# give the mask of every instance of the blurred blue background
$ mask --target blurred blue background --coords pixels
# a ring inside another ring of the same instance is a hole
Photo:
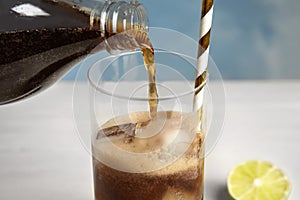
[[[214,16],[212,29],[210,54],[219,68],[224,79],[296,79],[300,78],[300,68],[298,62],[300,54],[300,39],[298,38],[300,34],[300,0],[257,0],[245,1],[229,0],[223,1],[215,0]],[[196,1],[194,0],[185,1],[181,0],[165,0],[159,1],[141,0],[148,11],[150,26],[169,28],[185,34],[198,41],[201,5],[201,0]],[[76,68],[63,79],[65,80],[74,80],[76,73]]]

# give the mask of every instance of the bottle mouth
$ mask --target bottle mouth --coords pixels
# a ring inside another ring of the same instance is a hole
[[[147,15],[147,12],[144,6],[142,5],[144,4],[139,3],[135,3],[135,8],[133,14],[133,21],[132,23],[133,25],[136,24],[140,25],[143,29],[148,32],[149,28],[149,26],[148,28],[149,23]]]
[[[106,38],[106,43],[107,51],[113,53],[117,50],[131,50],[136,49],[142,46],[146,46],[142,41],[146,36],[148,32],[148,22],[147,13],[145,8],[142,4],[137,1],[132,2],[128,3],[124,1],[112,1],[106,3],[102,9],[101,14],[97,8],[92,12],[90,20],[92,29],[96,29],[95,28],[101,31],[101,36]],[[143,42],[148,44],[149,42]]]

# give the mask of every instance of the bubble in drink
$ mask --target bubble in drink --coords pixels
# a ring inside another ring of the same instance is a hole
[[[197,125],[197,115],[193,113],[188,114],[168,111],[169,112],[158,112],[155,121],[149,121],[150,117],[148,112],[133,113],[128,115],[115,118],[110,120],[100,127],[93,142],[93,157],[95,194],[96,200],[111,200],[116,199],[129,200],[173,200],[177,199],[186,200],[199,200],[202,198],[203,182],[203,165],[202,146],[203,138],[202,134],[195,132],[196,127],[191,126],[191,123]],[[130,142],[125,142],[128,136],[132,137]],[[153,129],[154,133],[149,134]],[[159,124],[157,121],[164,122]]]

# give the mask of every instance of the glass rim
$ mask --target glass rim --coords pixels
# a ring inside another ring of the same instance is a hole
[[[116,54],[117,55],[111,55],[103,58],[99,60],[90,66],[87,73],[87,78],[89,83],[96,91],[109,96],[112,97],[122,99],[128,99],[136,101],[147,101],[155,99],[156,100],[161,101],[170,100],[194,94],[200,90],[205,86],[208,81],[209,74],[207,74],[207,81],[195,88],[186,92],[181,93],[177,95],[172,95],[166,96],[160,97],[162,96],[158,96],[158,98],[138,97],[130,97],[130,96],[114,94],[100,87],[96,84],[95,84],[90,75],[91,73],[92,68],[96,65],[106,60],[108,60],[114,58],[110,63],[110,64],[120,57],[123,56],[141,53],[141,51],[139,50],[135,50],[131,51],[128,51]],[[170,51],[161,49],[155,49],[155,52],[160,52],[167,53],[183,57],[187,59],[192,59],[190,60],[196,61],[196,59],[190,56],[180,53],[174,51]],[[196,68],[194,65],[194,69],[196,70]]]

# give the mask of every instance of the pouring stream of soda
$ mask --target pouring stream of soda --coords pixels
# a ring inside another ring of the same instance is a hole
[[[123,134],[124,133],[131,133],[126,135],[125,136],[127,143],[131,142],[135,135],[138,129],[142,127],[147,126],[150,121],[156,119],[157,115],[158,100],[158,96],[156,84],[156,64],[154,54],[154,49],[149,37],[148,34],[143,27],[135,27],[135,34],[136,40],[140,45],[141,51],[143,56],[144,62],[145,67],[148,73],[148,101],[150,114],[149,116],[149,120],[144,122],[124,124],[120,126],[120,125],[107,128],[102,130],[102,133],[107,136],[109,136],[113,133]]]

